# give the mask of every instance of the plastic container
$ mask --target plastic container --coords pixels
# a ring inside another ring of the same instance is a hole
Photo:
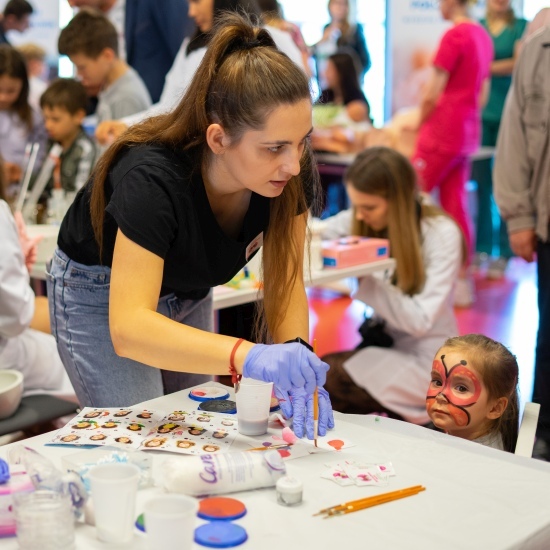
[[[74,518],[70,496],[49,490],[39,490],[31,493],[16,493],[14,497],[17,534],[17,540],[21,550],[71,550],[75,548]]]
[[[166,460],[163,465],[164,479],[164,486],[167,491],[187,494],[193,496],[202,496],[235,492],[265,487],[273,487],[279,478],[285,475],[286,468],[282,458],[276,450],[263,452],[240,452],[198,456],[181,458],[174,458]]]
[[[16,493],[29,493],[34,491],[34,487],[29,476],[25,471],[23,466],[19,465],[13,465],[9,467],[10,474],[10,478],[0,485],[0,537],[9,536],[14,536],[16,532],[16,523],[13,508],[13,495]]]
[[[302,502],[303,494],[303,485],[301,481],[294,477],[290,476],[284,476],[279,479],[276,484],[277,502],[282,505],[287,506],[292,506]]]
[[[240,434],[251,436],[263,435],[267,432],[273,384],[264,382],[250,378],[243,377],[240,382],[236,395],[238,430]]]

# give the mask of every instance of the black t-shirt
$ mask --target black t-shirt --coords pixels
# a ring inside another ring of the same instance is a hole
[[[102,257],[100,262],[99,248],[94,238],[89,210],[92,181],[81,189],[64,219],[60,229],[58,245],[72,260],[87,265],[101,265],[111,266],[116,235],[118,228],[135,243],[164,259],[164,268],[161,295],[173,292],[182,298],[198,299],[205,296],[210,288],[228,281],[252,258],[253,241],[268,228],[271,200],[253,192],[238,240],[231,238],[222,231],[211,209],[200,172],[192,161],[193,152],[175,151],[160,145],[143,145],[125,150],[115,162],[105,183],[106,208]]]
[[[334,102],[335,98],[334,93],[332,89],[323,89],[321,95],[316,103],[321,104],[329,104]],[[344,103],[346,105],[353,101],[362,101],[367,103],[366,97],[361,90],[357,90],[350,94],[350,97],[345,98]]]

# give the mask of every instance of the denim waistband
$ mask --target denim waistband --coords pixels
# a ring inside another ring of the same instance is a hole
[[[80,278],[83,276],[89,279],[92,279],[102,284],[107,284],[110,282],[111,268],[107,266],[93,265],[91,266],[79,263],[73,260],[59,248],[56,248],[52,258],[52,264],[51,269],[53,272],[54,266],[63,271],[64,278]]]

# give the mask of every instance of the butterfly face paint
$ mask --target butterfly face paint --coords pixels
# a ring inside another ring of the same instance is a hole
[[[435,359],[432,366],[432,378],[426,398],[428,413],[437,426],[438,422],[434,421],[436,417],[442,417],[441,422],[445,423],[445,416],[449,416],[457,427],[469,426],[471,419],[471,415],[469,410],[477,404],[480,398],[483,388],[482,384],[475,372],[464,359],[458,359],[457,354],[441,354],[440,360]],[[451,355],[453,365],[449,368],[445,359]]]

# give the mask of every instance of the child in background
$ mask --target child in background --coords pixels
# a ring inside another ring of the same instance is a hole
[[[99,12],[82,8],[78,13],[60,33],[58,44],[59,54],[69,56],[75,67],[84,87],[100,87],[96,113],[98,121],[118,119],[145,110],[152,104],[147,88],[137,73],[119,57],[118,38],[116,29],[110,21]]]
[[[517,387],[518,377],[518,366],[515,356],[503,345],[481,334],[469,334],[448,339],[436,354],[433,362],[430,385],[426,399],[426,405],[429,416],[436,427],[452,435],[480,443],[487,446],[514,453],[518,432],[519,415]]]
[[[17,49],[22,55],[26,63],[29,82],[29,102],[33,108],[38,111],[40,110],[40,98],[42,94],[46,89],[48,85],[48,69],[45,62],[46,52],[44,48],[34,43],[28,43],[17,46]]]
[[[87,96],[83,84],[73,79],[60,79],[56,80],[49,86],[40,99],[44,122],[50,141],[48,151],[55,143],[59,143],[63,148],[58,164],[54,169],[47,188],[61,188],[69,192],[78,191],[86,182],[92,170],[97,153],[95,144],[82,129],[82,122],[86,115]]]
[[[16,50],[8,45],[0,45],[0,150],[6,166],[6,172],[9,176],[6,186],[18,182],[25,163],[25,151],[27,143],[37,142],[41,145],[36,166],[39,166],[44,154],[46,135],[40,114],[32,108],[28,101],[29,85],[26,66],[23,56]]]

